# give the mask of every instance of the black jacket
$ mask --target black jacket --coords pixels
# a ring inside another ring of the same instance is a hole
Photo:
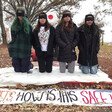
[[[40,43],[38,35],[38,31],[36,30],[34,30],[32,34],[32,39],[31,40],[34,50],[35,48],[36,56],[39,57],[43,55],[43,53],[42,52]],[[55,39],[55,28],[51,26],[50,27],[50,34],[48,43],[47,52],[48,55],[53,56],[53,48],[54,48],[56,44]]]
[[[88,35],[85,31],[85,25],[82,25],[82,26],[78,28],[79,36],[79,40],[80,40],[78,45],[79,53],[78,59],[78,63],[85,66],[88,66],[88,55],[90,55],[90,66],[93,66],[98,64],[97,53],[99,52],[100,46],[100,41],[99,30],[98,26],[94,24],[94,34],[93,32],[91,39],[92,37],[91,41],[92,39],[91,44],[90,53],[88,52],[87,47],[88,44],[87,41],[88,43],[87,39]]]
[[[74,24],[73,30],[69,32],[66,30],[64,29],[63,31],[60,25],[57,26],[56,31],[56,40],[59,47],[59,50],[58,61],[63,62],[68,62],[75,61],[77,57],[76,56],[75,47],[77,46],[79,39],[77,28],[78,27]]]

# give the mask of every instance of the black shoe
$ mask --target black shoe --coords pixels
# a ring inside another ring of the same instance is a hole
[[[66,69],[68,69],[68,63],[66,66]]]
[[[31,62],[30,65],[30,69],[33,69],[34,66]]]
[[[45,71],[40,70],[42,71],[39,70],[40,73],[44,73]]]
[[[28,70],[30,71],[27,71],[28,74],[32,74],[32,71]]]
[[[47,73],[51,73],[53,71],[46,71]]]

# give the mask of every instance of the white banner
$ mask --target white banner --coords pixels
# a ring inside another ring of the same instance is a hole
[[[37,90],[29,91],[25,91],[17,89],[10,89],[12,90],[6,89],[0,89],[0,104],[19,104],[24,102],[28,103],[41,104],[48,104],[52,103],[54,105],[73,105],[73,104],[77,105],[94,106],[112,106],[112,91],[110,90],[91,89],[86,89],[88,90],[82,89],[72,89],[58,90],[54,88],[52,89]]]

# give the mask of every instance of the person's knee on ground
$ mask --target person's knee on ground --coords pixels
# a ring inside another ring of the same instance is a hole
[[[52,71],[53,62],[53,58],[52,57],[48,57],[47,55],[46,64],[46,71],[47,73],[51,73]]]
[[[73,62],[68,63],[68,72],[70,73],[74,73],[75,65],[75,61],[71,61]]]
[[[12,66],[14,67],[14,71],[17,72],[21,72],[21,69],[20,60],[15,58],[12,58]]]
[[[26,59],[22,59],[21,64],[21,72],[24,73],[29,71],[30,70],[29,65],[30,67],[30,59],[28,58],[24,58]]]
[[[96,64],[95,66],[91,66],[90,69],[90,73],[92,74],[96,74],[98,69],[98,66]]]
[[[82,73],[87,74],[89,73],[89,67],[87,66],[81,66]]]
[[[66,62],[59,62],[60,69],[60,73],[65,73],[66,69]]]
[[[65,73],[66,69],[62,68],[64,69],[60,68],[60,73]]]

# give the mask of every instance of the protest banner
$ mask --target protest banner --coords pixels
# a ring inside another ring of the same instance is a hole
[[[18,104],[26,102],[26,103],[43,104],[48,104],[52,103],[54,105],[73,105],[73,104],[77,105],[94,106],[112,106],[112,91],[110,90],[91,89],[86,89],[88,90],[82,89],[72,89],[58,90],[55,88],[51,89],[36,90],[30,91],[25,91],[18,89],[10,89],[12,90],[6,89],[0,89],[0,104]]]

